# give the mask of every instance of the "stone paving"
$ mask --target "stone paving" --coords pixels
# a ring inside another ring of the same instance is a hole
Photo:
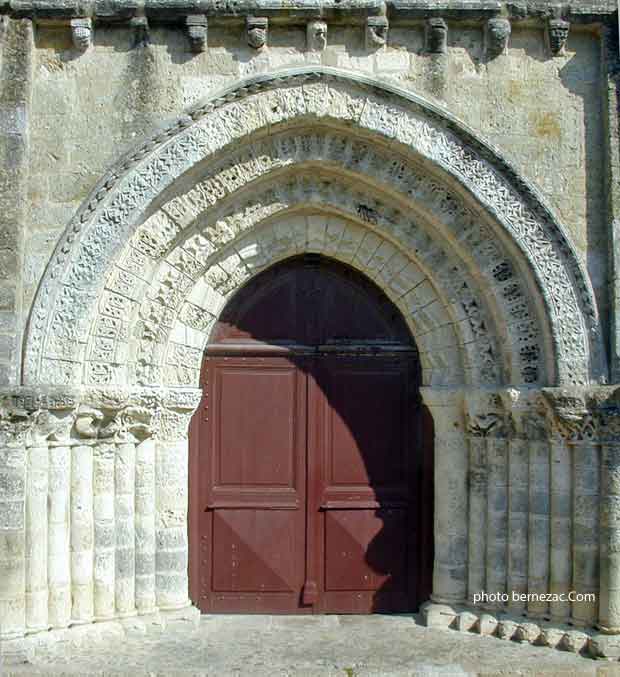
[[[334,616],[205,616],[197,623],[187,622],[163,625],[156,632],[138,619],[108,625],[105,639],[94,634],[97,625],[71,629],[65,635],[73,640],[51,644],[28,663],[6,666],[2,677],[30,675],[81,675],[181,676],[324,677],[437,676],[442,677],[519,675],[620,677],[620,664],[598,661],[546,648],[448,630],[425,628],[410,616]],[[82,643],[74,641],[81,628],[84,633]]]

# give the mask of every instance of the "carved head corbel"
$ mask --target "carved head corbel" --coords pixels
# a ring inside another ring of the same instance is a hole
[[[247,41],[249,46],[257,50],[262,48],[267,44],[268,30],[268,18],[264,17],[246,17],[246,23]]]
[[[549,48],[553,56],[563,56],[565,53],[565,49],[568,37],[570,26],[570,22],[560,19],[550,19],[547,28]]]
[[[316,21],[310,21],[307,25],[307,45],[309,50],[314,51],[320,51],[324,50],[327,44],[327,22],[315,20]]]
[[[188,15],[186,18],[186,25],[188,38],[192,52],[199,53],[205,51],[207,45],[208,25],[206,15]]]
[[[426,27],[426,49],[428,53],[435,54],[442,54],[447,52],[447,41],[448,27],[444,19],[438,17],[434,17],[427,20]]]
[[[71,27],[72,41],[75,48],[81,52],[86,52],[92,43],[92,22],[90,18],[78,18],[76,19],[72,19],[70,23]]]
[[[134,47],[144,47],[148,45],[150,41],[149,30],[149,25],[147,17],[143,16],[135,16],[130,21],[130,25],[134,32]]]
[[[387,44],[387,42],[389,27],[389,22],[386,16],[372,16],[367,18],[366,29],[366,49],[377,49]]]
[[[509,19],[499,18],[492,18],[487,22],[486,39],[486,51],[489,57],[493,58],[505,52],[507,47],[511,32],[511,25]]]

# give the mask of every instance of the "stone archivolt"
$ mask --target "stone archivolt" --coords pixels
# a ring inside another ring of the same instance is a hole
[[[225,150],[234,139],[259,134],[261,129],[285,125],[306,117],[333,125],[350,124],[386,143],[450,181],[451,192],[474,200],[501,237],[513,239],[535,281],[548,318],[550,337],[555,355],[550,358],[559,382],[585,383],[601,374],[603,359],[589,284],[560,227],[552,223],[551,217],[535,194],[522,186],[521,195],[515,192],[509,166],[492,158],[490,149],[476,146],[468,132],[460,132],[454,121],[439,121],[439,111],[414,99],[389,103],[365,89],[366,82],[357,83],[335,73],[320,71],[313,73],[292,73],[273,78],[259,79],[200,108],[132,156],[104,182],[67,231],[48,270],[32,313],[25,367],[26,381],[33,383],[41,379],[40,373],[50,374],[56,383],[77,383],[82,379],[80,363],[64,359],[61,351],[67,340],[84,345],[88,336],[93,310],[101,295],[100,284],[113,261],[142,220],[150,202],[167,189],[192,166]],[[219,192],[224,196],[228,188],[215,185],[213,194],[206,197],[206,203],[212,206]],[[396,92],[385,91],[384,99],[396,96]],[[118,303],[128,305],[132,302],[124,296]],[[72,251],[68,267],[65,260]]]

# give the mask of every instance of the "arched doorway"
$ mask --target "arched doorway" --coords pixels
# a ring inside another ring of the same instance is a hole
[[[431,595],[432,561],[432,424],[419,402],[420,369],[416,348],[400,312],[373,283],[349,267],[316,255],[308,255],[281,262],[258,275],[229,301],[211,335],[202,370],[203,399],[193,419],[190,434],[190,591],[193,602],[204,612],[364,613],[413,611]]]

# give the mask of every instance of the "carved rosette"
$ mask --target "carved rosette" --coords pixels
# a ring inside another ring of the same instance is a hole
[[[386,16],[372,16],[367,18],[366,27],[366,48],[370,50],[380,48],[386,45],[387,43],[389,27],[389,22]]]
[[[565,50],[570,28],[570,22],[560,19],[551,19],[548,23],[547,30],[549,49],[554,57],[565,55]]]
[[[307,25],[307,46],[310,51],[322,51],[326,48],[327,42],[327,23],[323,21],[310,21]]]
[[[246,23],[247,43],[251,48],[258,50],[262,48],[267,44],[268,34],[268,17],[246,17]]]
[[[426,51],[431,54],[443,54],[447,52],[447,41],[448,27],[444,19],[437,17],[427,19],[426,28]]]
[[[493,58],[505,52],[507,47],[511,32],[511,25],[509,19],[497,18],[492,18],[487,22],[486,39],[486,51],[489,57]]]
[[[92,43],[92,22],[90,18],[77,18],[70,21],[73,46],[81,52],[86,52]]]
[[[196,53],[204,52],[207,46],[208,24],[206,15],[202,14],[198,15],[188,15],[186,18],[186,28],[191,50]]]

